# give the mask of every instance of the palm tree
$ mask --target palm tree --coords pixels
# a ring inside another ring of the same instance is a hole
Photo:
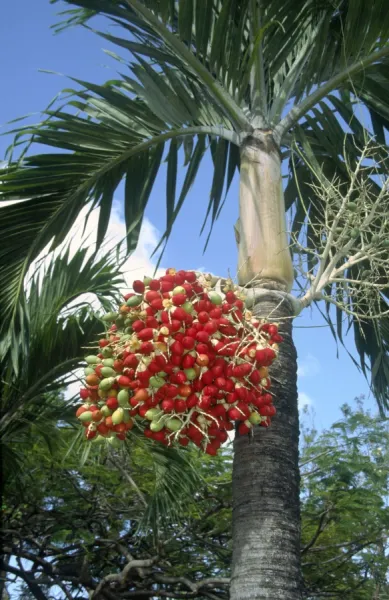
[[[387,247],[383,244],[387,190],[379,180],[388,164],[384,130],[389,128],[389,19],[385,0],[183,0],[65,0],[78,8],[70,10],[65,25],[86,24],[96,14],[106,15],[115,27],[115,35],[98,31],[101,36],[130,53],[129,72],[101,86],[75,79],[79,87],[62,107],[46,109],[41,123],[16,130],[16,146],[27,136],[27,149],[32,141],[41,145],[46,152],[12,160],[0,175],[3,200],[25,200],[4,209],[0,229],[5,248],[0,255],[0,298],[4,355],[22,341],[27,307],[23,301],[22,282],[31,262],[51,239],[55,248],[68,233],[81,209],[91,200],[100,207],[98,245],[106,234],[115,188],[125,178],[125,215],[128,253],[135,248],[148,199],[168,145],[166,198],[167,228],[162,241],[166,242],[204,156],[209,149],[215,167],[206,217],[213,224],[223,206],[223,195],[238,170],[240,179],[240,218],[236,228],[239,284],[251,287],[255,313],[280,321],[284,340],[273,375],[278,415],[271,429],[256,431],[249,444],[246,437],[236,436],[234,462],[233,560],[231,598],[301,599],[297,389],[296,384],[296,353],[292,337],[292,319],[301,306],[324,298],[327,319],[331,305],[335,305],[337,327],[332,331],[342,339],[343,316],[353,328],[362,367],[367,372],[366,359],[370,361],[372,385],[381,409],[388,407],[389,355],[389,323],[387,317]],[[286,211],[293,218],[291,234],[298,263],[312,284],[300,303],[290,294],[294,280],[303,286],[301,275],[295,279],[287,234]],[[187,171],[181,191],[175,195],[179,149],[184,149]],[[370,301],[356,291],[362,282],[377,294]],[[281,169],[283,161],[289,170],[288,184],[283,191]],[[362,227],[352,226],[351,203]],[[357,239],[365,251],[349,255]],[[370,284],[366,274],[374,270],[375,278]]]

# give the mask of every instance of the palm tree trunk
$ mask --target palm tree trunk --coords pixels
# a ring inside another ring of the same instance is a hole
[[[253,437],[236,435],[234,446],[233,485],[233,550],[231,592],[231,600],[301,600],[302,589],[300,550],[300,522],[298,448],[299,430],[297,396],[297,357],[292,338],[292,323],[293,309],[288,299],[281,300],[272,290],[290,291],[293,281],[293,268],[288,247],[281,173],[280,154],[270,131],[257,130],[246,139],[241,152],[240,208],[240,229],[237,237],[239,252],[239,280],[241,284],[259,286],[264,291],[254,309],[255,315],[280,323],[280,332],[284,339],[277,359],[271,368],[270,374],[277,412],[269,428],[253,427]]]
[[[292,337],[292,320],[280,321],[292,315],[288,300],[282,303],[269,292],[255,308],[255,313],[264,317],[272,313],[272,317],[280,322],[280,331],[284,338],[277,360],[271,367],[272,390],[275,395],[276,414],[269,428],[255,427],[253,437],[235,435],[234,448],[233,483],[233,550],[231,592],[231,600],[299,600],[301,596],[299,476],[298,461],[298,442],[299,432],[297,398],[297,373],[296,352]]]

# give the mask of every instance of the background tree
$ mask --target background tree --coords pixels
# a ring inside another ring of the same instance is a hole
[[[79,454],[69,450],[74,430],[66,427],[58,445],[52,451],[31,436],[30,446],[24,445],[24,470],[9,478],[4,489],[2,537],[7,560],[4,568],[8,582],[16,576],[16,582],[7,589],[14,592],[22,580],[25,597],[45,600],[58,590],[59,597],[76,598],[140,598],[194,598],[227,599],[231,572],[232,450],[227,446],[217,458],[203,457],[193,450],[171,455],[162,447],[156,449],[146,439],[133,434],[129,444],[119,450],[96,445],[84,463],[80,463]],[[385,599],[389,597],[387,578],[389,564],[387,539],[389,530],[388,477],[389,441],[386,421],[368,414],[360,401],[356,407],[342,406],[343,417],[328,430],[318,433],[308,417],[304,417],[303,441],[301,456],[302,482],[302,552],[305,599],[316,600],[323,598],[347,598],[358,600]],[[186,461],[190,461],[199,476],[191,494],[183,495],[176,483],[188,469]],[[174,511],[167,512],[162,502],[171,500],[164,479],[179,497]],[[156,500],[161,504],[161,513],[156,514]]]
[[[107,230],[114,192],[121,179],[125,179],[125,215],[129,253],[136,245],[143,214],[167,145],[167,238],[208,148],[215,166],[206,216],[212,225],[223,205],[223,194],[238,169],[240,178],[240,220],[236,229],[239,283],[252,286],[255,313],[282,321],[283,343],[278,364],[273,371],[279,416],[269,432],[257,431],[251,444],[238,435],[235,442],[232,597],[294,600],[301,597],[298,452],[298,423],[296,377],[296,356],[291,335],[291,319],[301,306],[290,296],[294,275],[288,244],[285,210],[291,210],[293,235],[299,239],[297,257],[313,284],[304,294],[304,305],[317,300],[336,300],[338,335],[342,336],[342,313],[349,315],[363,367],[369,358],[373,385],[381,408],[387,406],[388,392],[387,248],[382,243],[384,232],[382,217],[374,234],[369,219],[374,206],[384,207],[388,201],[386,184],[375,178],[387,172],[387,148],[383,148],[388,120],[388,43],[389,19],[384,1],[342,0],[268,0],[210,1],[68,0],[68,4],[81,7],[70,12],[68,24],[84,24],[96,14],[106,15],[115,26],[115,35],[100,33],[105,38],[130,52],[129,73],[102,86],[76,81],[80,87],[66,105],[45,111],[42,123],[17,130],[16,145],[27,135],[27,150],[31,141],[41,144],[45,153],[26,156],[8,165],[1,175],[1,195],[4,200],[23,199],[21,203],[3,209],[1,232],[6,247],[0,256],[0,305],[4,317],[2,353],[17,367],[17,353],[11,350],[23,342],[28,309],[23,301],[22,284],[28,266],[51,239],[54,247],[68,234],[81,208],[91,201],[101,209],[97,238],[100,245]],[[374,316],[367,312],[363,295],[350,295],[354,284],[366,279],[365,271],[374,273],[371,283],[381,286],[372,303]],[[315,191],[319,179],[321,189],[331,192],[331,184],[341,198],[335,223],[324,219],[328,197]],[[335,233],[350,202],[355,204],[361,227],[343,228],[343,238]],[[370,253],[348,264],[350,250],[359,250],[367,245],[378,249],[381,265],[370,269]],[[183,147],[187,168],[182,190],[176,200],[177,151]],[[373,133],[380,145],[371,147],[370,161],[363,161],[363,149]],[[288,161],[290,178],[283,197],[281,160]],[[352,196],[364,184],[368,189],[368,201],[359,205]],[[365,128],[356,110],[361,104],[372,123]],[[352,286],[343,286],[344,275]]]

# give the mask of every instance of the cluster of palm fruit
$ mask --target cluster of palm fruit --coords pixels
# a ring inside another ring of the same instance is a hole
[[[98,341],[98,353],[86,357],[85,386],[79,392],[84,403],[77,410],[77,417],[85,427],[86,439],[103,437],[111,441],[124,440],[128,431],[136,424],[142,428],[146,436],[167,445],[178,444],[186,447],[191,441],[208,454],[215,455],[236,425],[240,434],[248,434],[254,425],[268,426],[276,411],[270,389],[269,367],[278,354],[278,344],[282,341],[277,325],[256,318],[245,308],[243,296],[230,279],[220,292],[212,288],[212,278],[190,271],[177,271],[168,268],[165,275],[157,279],[147,277],[133,282],[133,292],[125,295],[124,300],[117,313],[108,313],[102,318],[108,325],[104,337]]]

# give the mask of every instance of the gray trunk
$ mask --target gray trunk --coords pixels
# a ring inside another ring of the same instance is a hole
[[[234,445],[233,486],[233,548],[231,600],[301,600],[300,527],[298,450],[299,428],[297,398],[297,357],[292,338],[292,319],[280,320],[291,315],[291,308],[287,300],[279,307],[279,301],[270,292],[255,306],[255,314],[266,317],[272,313],[271,319],[281,324],[280,331],[285,340],[280,346],[280,353],[270,370],[270,374],[277,412],[269,428],[255,427],[253,438],[236,434]]]

